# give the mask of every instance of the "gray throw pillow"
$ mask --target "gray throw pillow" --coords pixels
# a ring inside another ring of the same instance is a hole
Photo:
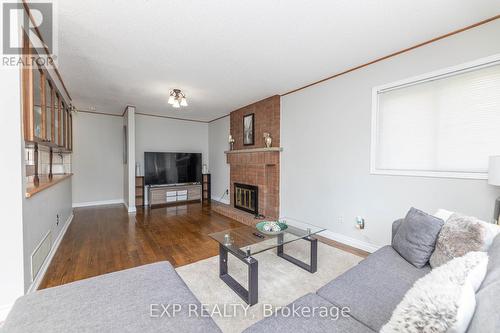
[[[481,221],[473,217],[460,215],[455,213],[456,214],[451,215],[442,228],[438,237],[435,250],[430,259],[430,264],[432,268],[438,267],[455,258],[463,256],[469,252],[474,251],[482,251],[485,243],[486,229]]]
[[[397,232],[392,243],[393,248],[405,259],[417,268],[422,268],[427,264],[435,248],[436,241],[444,221],[431,215],[417,209],[411,208]]]

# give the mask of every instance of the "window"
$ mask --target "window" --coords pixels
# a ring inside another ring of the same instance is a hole
[[[500,56],[498,56],[389,85],[374,88],[373,95],[371,173],[378,174],[470,178],[483,179],[487,178],[488,156],[500,154]]]

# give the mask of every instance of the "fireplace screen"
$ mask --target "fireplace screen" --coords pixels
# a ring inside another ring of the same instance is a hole
[[[234,207],[253,214],[258,216],[258,187],[250,185],[235,183],[234,186]]]

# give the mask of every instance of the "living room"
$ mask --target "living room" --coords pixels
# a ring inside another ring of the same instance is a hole
[[[492,0],[469,1],[293,2],[130,1],[119,5],[113,1],[22,1],[2,1],[3,18],[2,105],[2,136],[5,146],[3,199],[6,222],[0,235],[1,263],[0,323],[2,332],[140,331],[225,332],[500,332],[500,316],[497,311],[500,288],[500,242],[498,222],[500,206],[500,24],[500,3]]]

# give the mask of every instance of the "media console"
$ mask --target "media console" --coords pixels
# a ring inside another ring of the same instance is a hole
[[[168,185],[152,186],[148,186],[148,201],[149,207],[156,205],[162,205],[181,202],[196,201],[202,201],[202,184],[192,184],[190,185]]]

